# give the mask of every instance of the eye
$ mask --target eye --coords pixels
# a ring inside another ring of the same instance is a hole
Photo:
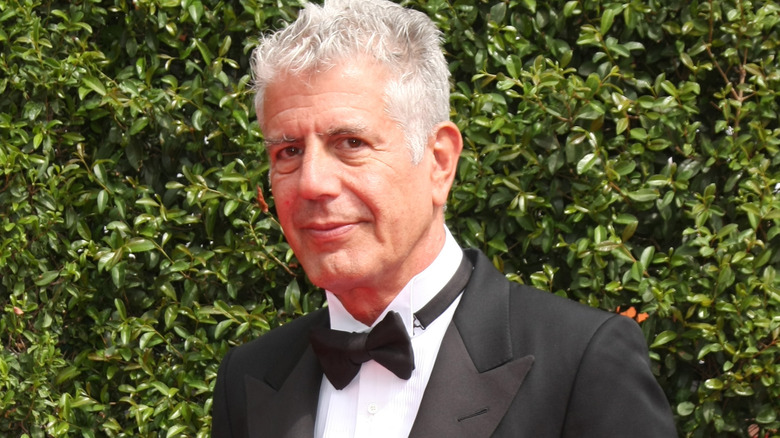
[[[337,149],[344,151],[355,151],[363,148],[370,145],[367,142],[355,137],[345,137],[338,140],[336,144]]]
[[[364,146],[365,144],[366,143],[361,140],[356,138],[349,138],[345,140],[345,142],[346,146],[350,148],[358,148]]]
[[[300,155],[303,153],[303,149],[299,147],[295,146],[287,146],[282,148],[277,152],[276,157],[278,159],[282,159],[282,160],[295,157]]]
[[[295,171],[300,164],[304,151],[304,147],[293,145],[277,145],[270,150],[271,164],[273,170],[278,173],[283,174],[289,173]]]

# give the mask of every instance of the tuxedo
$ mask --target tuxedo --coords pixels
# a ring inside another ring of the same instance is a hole
[[[675,437],[676,433],[669,404],[650,370],[645,340],[637,324],[628,318],[594,309],[560,297],[508,281],[480,251],[466,250],[475,267],[444,337],[418,412],[410,437],[522,437],[533,438],[556,437]],[[229,351],[221,363],[214,394],[212,437],[218,438],[269,437],[312,437],[322,376],[322,371],[309,343],[309,332],[312,327],[329,327],[328,311],[321,309],[274,330],[253,341]]]

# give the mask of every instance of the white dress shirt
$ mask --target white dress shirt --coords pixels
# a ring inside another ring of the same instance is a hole
[[[315,438],[356,438],[407,437],[411,430],[444,335],[460,299],[460,295],[439,317],[424,330],[414,326],[414,313],[420,309],[447,284],[458,268],[463,255],[462,250],[445,226],[446,238],[443,248],[431,265],[411,279],[375,322],[380,322],[389,311],[396,311],[401,316],[410,335],[414,356],[415,368],[409,380],[399,378],[374,361],[364,363],[354,380],[342,390],[337,390],[323,375],[315,427]],[[371,328],[354,319],[344,308],[334,295],[326,291],[332,329],[350,332],[367,332]]]

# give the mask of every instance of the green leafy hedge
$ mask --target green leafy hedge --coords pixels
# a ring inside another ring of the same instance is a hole
[[[282,237],[267,195],[266,160],[252,109],[248,57],[260,32],[282,26],[296,15],[296,2],[264,0],[0,1],[0,344],[0,436],[209,436],[211,392],[220,358],[227,350],[322,304],[322,294],[309,284]],[[780,425],[780,279],[775,272],[780,264],[780,126],[778,119],[780,5],[774,2],[641,0],[623,1],[406,1],[429,14],[441,26],[454,79],[453,116],[467,142],[448,210],[448,222],[462,243],[483,249],[510,278],[611,311],[635,311],[650,345],[654,369],[672,404],[681,437],[717,437],[778,436]]]

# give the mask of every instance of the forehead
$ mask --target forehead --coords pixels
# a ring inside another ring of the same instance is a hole
[[[298,136],[311,132],[322,133],[342,129],[366,129],[375,124],[389,121],[385,105],[385,92],[388,82],[388,76],[385,69],[373,63],[353,63],[343,66],[339,65],[326,71],[302,74],[283,73],[268,85],[265,92],[261,125],[266,136]]]

